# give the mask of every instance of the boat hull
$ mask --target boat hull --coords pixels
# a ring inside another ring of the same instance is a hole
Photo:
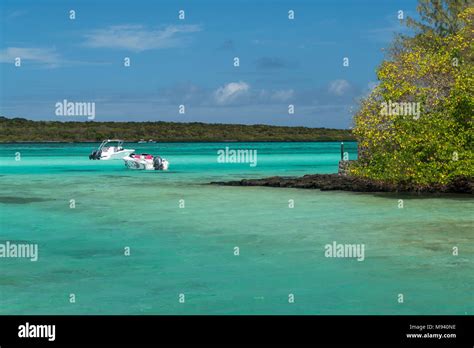
[[[107,153],[102,153],[100,159],[101,160],[119,160],[124,158],[125,157],[129,156],[136,150],[132,149],[126,149],[116,152]]]
[[[168,170],[169,162],[163,158],[162,162],[162,166],[159,168],[155,168],[155,165],[153,159],[135,158],[130,156],[126,156],[128,157],[123,158],[125,166],[129,169],[136,170]]]
[[[128,169],[139,170],[154,170],[153,163],[148,162],[146,161],[131,159],[124,159],[125,165]]]

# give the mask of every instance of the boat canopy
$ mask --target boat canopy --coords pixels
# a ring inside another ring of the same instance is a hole
[[[102,148],[106,145],[110,143],[117,143],[117,147],[121,147],[122,146],[124,141],[119,139],[106,139],[108,140],[104,140],[99,147],[100,150]]]

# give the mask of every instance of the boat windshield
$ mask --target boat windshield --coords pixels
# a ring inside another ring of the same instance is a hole
[[[111,148],[116,148],[118,152],[119,151],[124,148],[122,148],[123,141],[121,140],[104,140],[99,147],[100,150],[107,151]]]

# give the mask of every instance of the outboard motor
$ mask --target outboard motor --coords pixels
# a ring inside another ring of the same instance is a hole
[[[163,162],[161,157],[159,156],[155,156],[153,160],[153,166],[155,170],[162,170],[163,168]]]
[[[92,160],[99,160],[101,155],[101,150],[97,150],[93,151],[89,156],[89,159]]]

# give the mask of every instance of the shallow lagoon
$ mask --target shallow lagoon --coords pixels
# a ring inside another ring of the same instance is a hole
[[[95,144],[0,144],[0,241],[21,241],[39,244],[39,259],[36,263],[25,259],[0,259],[0,314],[467,314],[474,312],[474,263],[473,200],[466,196],[421,197],[409,195],[375,194],[255,187],[225,187],[206,185],[211,181],[280,175],[295,175],[336,172],[339,158],[339,143],[215,143],[177,144],[127,144],[138,151],[162,155],[170,161],[169,172],[144,172],[127,170],[121,161],[89,161],[88,156]],[[353,258],[325,258],[323,246],[335,242],[365,244],[365,260],[360,262]],[[258,150],[258,165],[217,163],[217,151],[226,147]],[[356,144],[350,143],[345,145],[351,157],[355,158]],[[70,293],[76,294],[76,304],[69,303]],[[288,294],[295,294],[295,303],[288,303]],[[404,304],[397,303],[399,293],[404,294]],[[398,199],[404,199],[404,209],[398,209]],[[130,247],[131,256],[124,256],[124,247]],[[459,256],[452,256],[453,247],[459,247]],[[179,303],[178,296],[185,293],[185,303]],[[21,160],[15,161],[15,152],[20,152]],[[70,208],[70,199],[75,200],[75,209]],[[294,200],[294,208],[289,208],[289,200]],[[184,200],[185,208],[180,208],[180,200]],[[234,255],[236,245],[241,253]]]

